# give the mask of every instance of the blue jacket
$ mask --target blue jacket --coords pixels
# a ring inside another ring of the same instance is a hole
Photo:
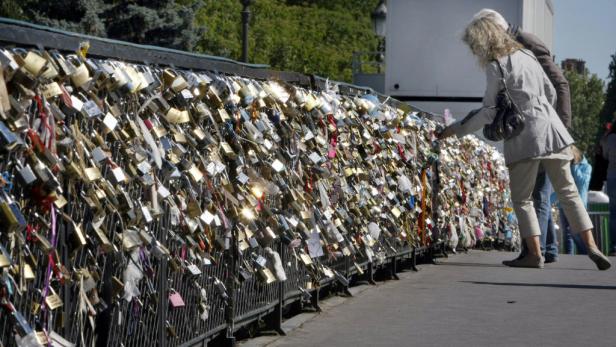
[[[592,166],[590,165],[585,157],[583,157],[579,164],[571,164],[571,169],[572,175],[578,190],[583,203],[586,207],[588,197],[589,185],[591,177],[592,170]],[[553,193],[551,197],[551,202],[554,203],[557,199],[556,193]]]

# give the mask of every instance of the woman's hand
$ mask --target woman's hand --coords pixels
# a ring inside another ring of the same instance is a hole
[[[452,127],[453,126],[449,126],[447,127],[437,134],[438,139],[441,140],[451,136],[455,134]]]

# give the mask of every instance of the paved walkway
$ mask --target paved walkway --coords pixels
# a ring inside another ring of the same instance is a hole
[[[474,251],[468,254],[456,255],[440,261],[440,265],[423,265],[419,273],[404,272],[400,274],[401,281],[380,282],[376,287],[363,286],[355,289],[354,298],[334,298],[322,314],[294,318],[287,322],[287,329],[295,328],[285,338],[264,337],[245,342],[245,346],[265,345],[270,346],[473,346],[616,346],[616,272],[614,268],[604,272],[596,271],[592,262],[586,256],[561,256],[559,263],[546,265],[546,270],[512,269],[501,266],[500,262],[515,255],[508,253]]]

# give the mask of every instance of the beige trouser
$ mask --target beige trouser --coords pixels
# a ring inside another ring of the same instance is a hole
[[[570,171],[570,160],[560,159],[541,158],[525,160],[508,165],[510,180],[510,188],[512,201],[519,226],[520,232],[522,238],[541,235],[538,220],[533,205],[532,194],[540,165],[542,165],[558,197],[561,206],[570,225],[572,233],[576,234],[594,227],[582,202]]]

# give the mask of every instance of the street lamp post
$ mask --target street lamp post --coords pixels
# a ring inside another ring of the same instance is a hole
[[[371,15],[372,20],[375,34],[380,37],[385,37],[386,33],[386,25],[387,9],[385,0],[381,0]]]
[[[250,10],[250,6],[254,0],[240,0],[243,6],[242,12],[242,58],[241,58],[243,62],[248,62],[248,32],[249,28]]]
[[[376,35],[378,36],[379,40],[376,59],[380,64],[384,59],[385,45],[386,25],[387,9],[386,4],[386,0],[380,0],[380,2],[372,13],[371,17],[373,24],[373,28]],[[381,73],[381,66],[379,63],[378,68],[378,73]]]

